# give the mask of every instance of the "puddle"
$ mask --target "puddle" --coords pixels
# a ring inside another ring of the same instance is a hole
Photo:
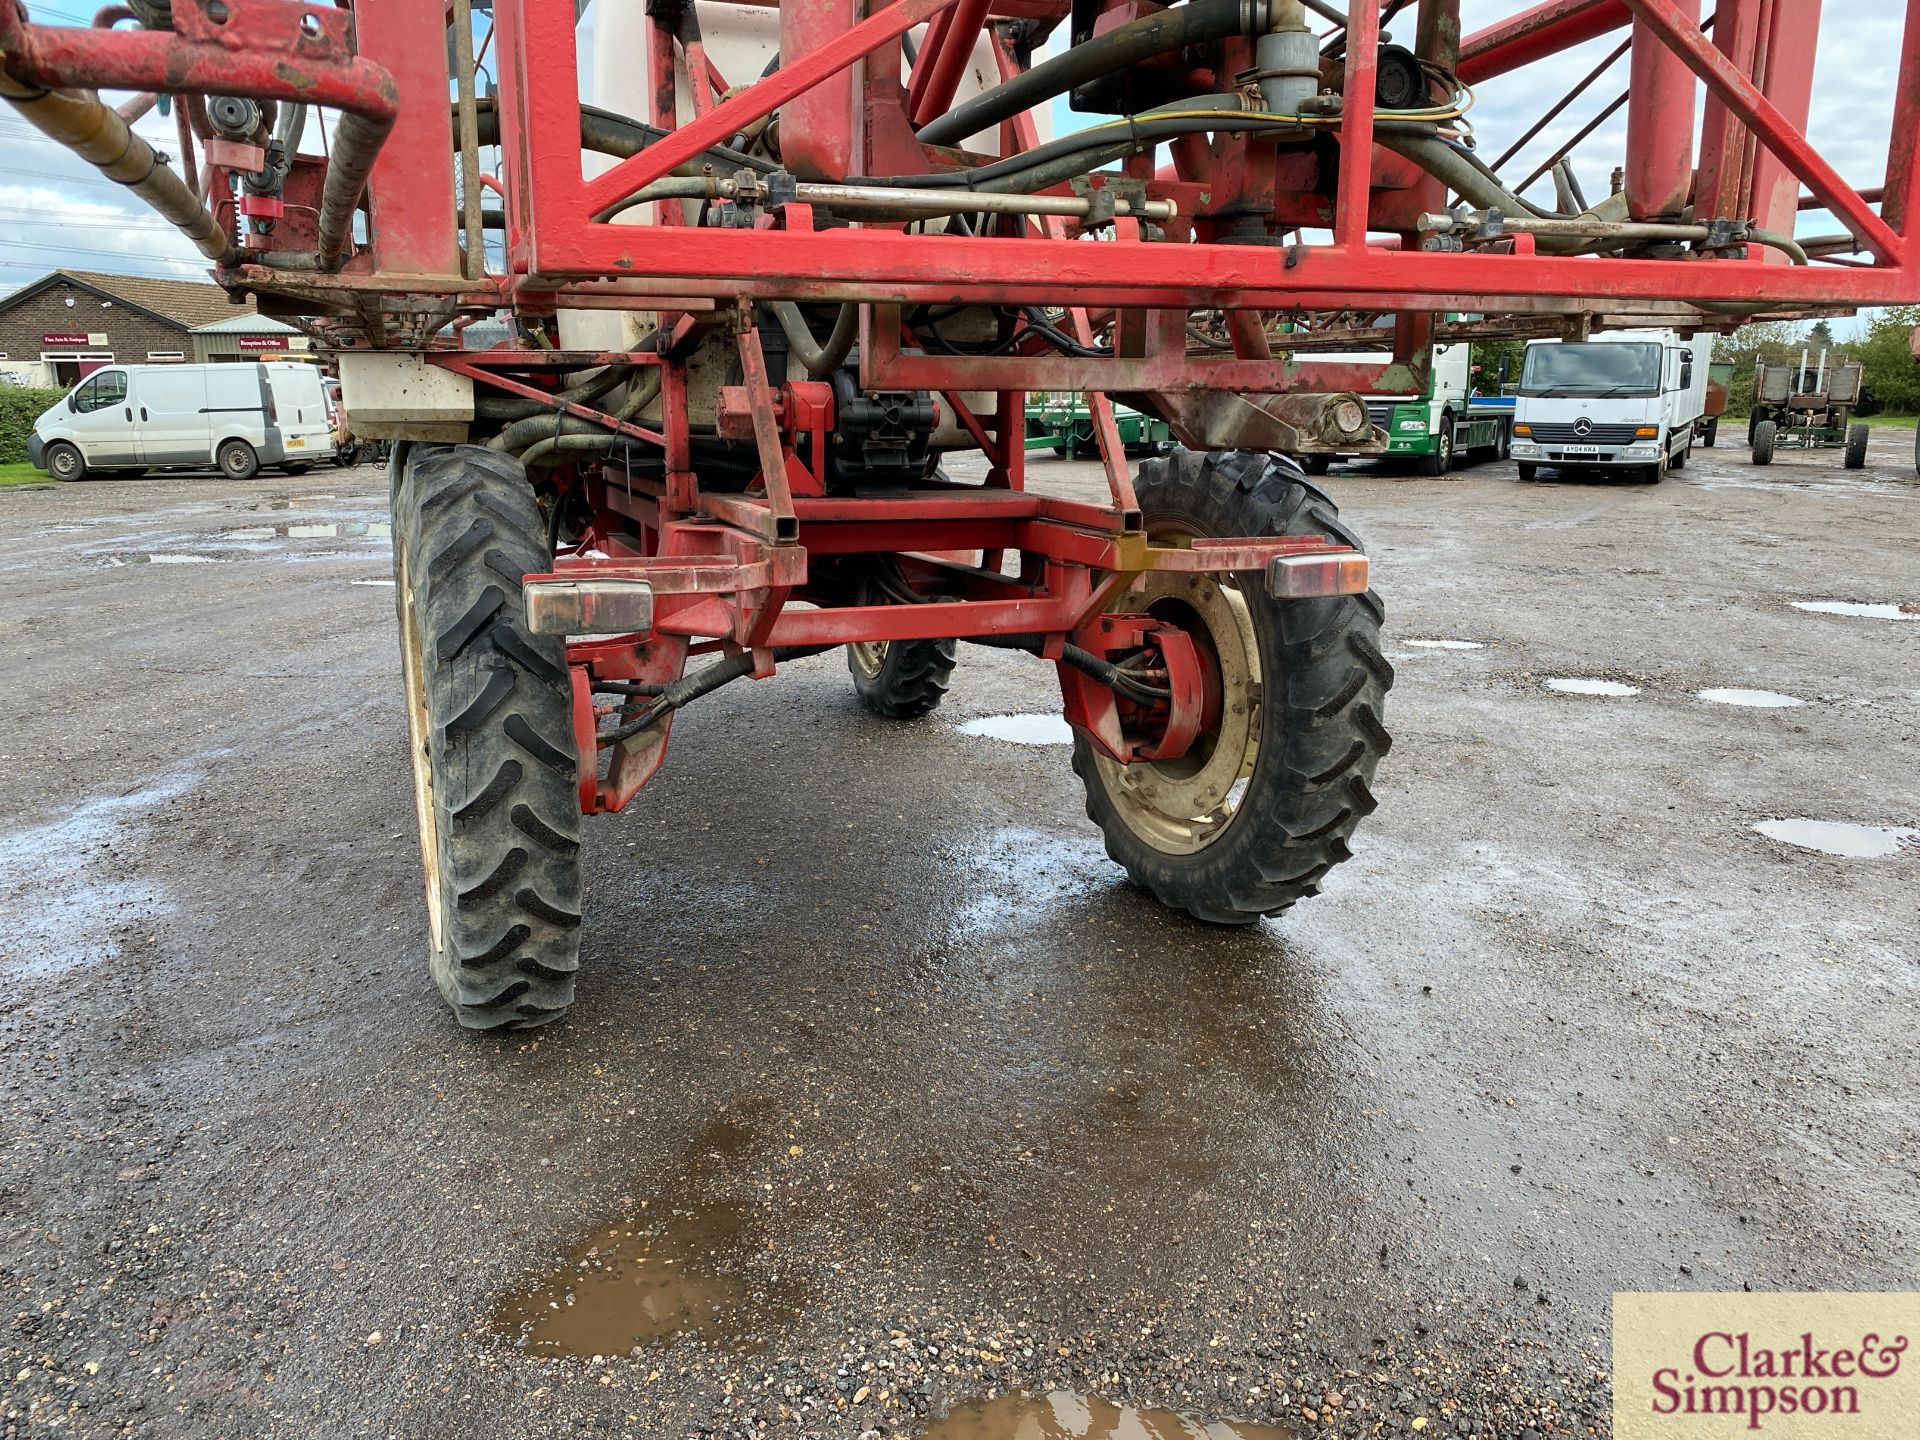
[[[383,587],[392,588],[396,586],[396,581],[392,579],[359,579],[348,582],[353,586],[370,587]]]
[[[1640,693],[1637,687],[1610,680],[1585,678],[1553,677],[1543,681],[1545,688],[1561,693],[1592,696],[1626,697]]]
[[[334,494],[313,494],[296,496],[271,501],[263,508],[274,511],[285,511],[313,504],[334,501],[341,498]]]
[[[784,1257],[776,1269],[763,1226],[739,1206],[718,1204],[604,1228],[571,1252],[556,1271],[504,1296],[495,1309],[493,1327],[529,1354],[542,1357],[611,1357],[682,1334],[723,1341],[744,1341],[779,1329],[799,1303],[799,1287],[784,1271]]]
[[[956,727],[962,734],[1030,746],[1061,745],[1073,743],[1072,729],[1062,716],[1055,714],[1022,713],[980,718],[964,722]]]
[[[106,556],[109,567],[150,564],[179,565],[213,563],[220,557],[180,552],[154,552],[150,553],[134,553]]]
[[[1769,838],[1804,849],[1844,858],[1869,859],[1888,858],[1920,845],[1920,830],[1798,818],[1759,821],[1753,828]]]
[[[1118,1405],[1103,1399],[1064,1392],[1032,1396],[1012,1395],[958,1408],[924,1432],[923,1440],[1290,1440],[1292,1432],[1276,1425],[1225,1421],[1207,1422],[1169,1410]]]
[[[1754,708],[1787,708],[1801,706],[1808,702],[1796,697],[1772,691],[1732,688],[1720,689],[1704,689],[1696,692],[1699,699],[1713,703]]]
[[[1098,840],[1088,837],[1062,835],[1010,826],[991,833],[968,860],[969,888],[956,916],[956,931],[976,937],[990,932],[1026,929],[1050,909],[1114,886],[1121,878]]]
[[[1476,650],[1486,648],[1485,643],[1451,639],[1410,639],[1402,643],[1414,648],[1461,651]]]
[[[96,858],[118,848],[141,815],[185,794],[201,777],[196,773],[166,779],[136,791],[89,800],[59,819],[19,828],[0,838],[0,976],[17,979],[57,976],[115,953],[114,927],[160,913],[161,901],[143,885],[96,874]]]
[[[344,522],[317,522],[263,526],[247,526],[228,529],[222,533],[229,540],[248,542],[269,542],[279,539],[373,538],[391,538],[391,522],[348,521]]]
[[[1897,621],[1920,621],[1920,607],[1882,603],[1867,603],[1843,601],[1797,601],[1790,604],[1798,610],[1813,613]]]

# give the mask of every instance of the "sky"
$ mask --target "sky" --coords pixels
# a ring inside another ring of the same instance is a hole
[[[207,264],[183,237],[124,190],[33,129],[16,111],[0,106],[0,292],[31,281],[55,266],[185,278],[203,277]],[[1827,0],[1825,21],[1815,79],[1811,139],[1844,177],[1863,188],[1881,183],[1901,36],[1904,0]],[[1617,34],[1487,84],[1471,113],[1482,155],[1490,161],[1619,40]],[[1502,172],[1517,180],[1626,86],[1624,59]],[[1609,174],[1625,152],[1624,110],[1576,151],[1577,174],[1590,201],[1607,194]],[[1469,33],[1526,8],[1527,0],[1462,0],[1462,28]],[[27,0],[34,20],[84,23],[93,8],[86,0]],[[153,112],[136,127],[166,154],[175,150],[172,120]],[[1801,234],[1837,229],[1822,213],[1802,216]],[[1411,41],[1411,13],[1389,26],[1396,39]],[[1089,123],[1094,117],[1073,116],[1059,106],[1056,124]]]

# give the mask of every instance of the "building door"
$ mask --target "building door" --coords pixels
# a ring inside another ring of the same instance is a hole
[[[43,352],[41,358],[53,374],[55,385],[68,389],[96,371],[115,362],[113,352]]]

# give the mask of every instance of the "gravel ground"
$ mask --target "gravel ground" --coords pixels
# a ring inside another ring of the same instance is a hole
[[[1058,709],[1051,679],[1022,656],[969,651],[941,715],[898,727],[865,716],[832,655],[711,697],[680,719],[666,768],[626,815],[592,822],[580,1005],[562,1026],[504,1042],[459,1033],[426,978],[379,474],[151,478],[0,495],[0,923],[0,1422],[9,1436],[911,1435],[969,1401],[1052,1388],[1337,1437],[1607,1435],[1609,1294],[1618,1289],[1909,1288],[1920,1205],[1914,1094],[1920,849],[1849,859],[1782,844],[1754,826],[1786,818],[1919,828],[1920,623],[1801,611],[1796,600],[1920,604],[1920,502],[1905,432],[1877,432],[1869,471],[1806,454],[1758,471],[1723,447],[1657,487],[1516,479],[1500,464],[1429,482],[1353,466],[1326,481],[1373,547],[1398,677],[1377,812],[1322,896],[1280,921],[1226,933],[1170,916],[1124,884],[1086,821],[1064,750],[962,734],[959,721]],[[1035,459],[1034,484],[1097,494],[1095,466]],[[1776,691],[1805,703],[1771,710],[1706,702],[1698,690]],[[657,1273],[650,1321],[607,1276]],[[1547,678],[1614,680],[1632,695],[1558,694]]]

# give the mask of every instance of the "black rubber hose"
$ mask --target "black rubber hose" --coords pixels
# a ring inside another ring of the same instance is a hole
[[[596,737],[600,748],[619,743],[650,728],[675,710],[753,672],[755,661],[752,652],[744,652],[706,665],[667,686],[634,720]],[[783,663],[840,648],[836,645],[778,646],[773,651],[776,663]]]
[[[668,134],[662,128],[585,104],[580,107],[582,149],[625,160]],[[748,168],[766,174],[778,168],[773,162],[724,146],[715,145],[703,152],[703,158],[688,162],[671,173],[688,176],[699,176],[708,162],[727,169]],[[478,145],[500,145],[501,131],[497,102],[483,97],[478,102]]]
[[[518,397],[483,398],[476,401],[476,414],[482,418],[512,420],[553,414],[555,403],[588,403],[599,398],[630,378],[634,367],[625,365],[608,365],[584,377],[574,377],[570,385],[556,392],[548,402]]]
[[[1082,43],[994,87],[928,123],[917,135],[924,144],[956,145],[980,131],[1097,78],[1189,46],[1209,44],[1242,31],[1247,8],[1243,0],[1194,0],[1127,24]]]

